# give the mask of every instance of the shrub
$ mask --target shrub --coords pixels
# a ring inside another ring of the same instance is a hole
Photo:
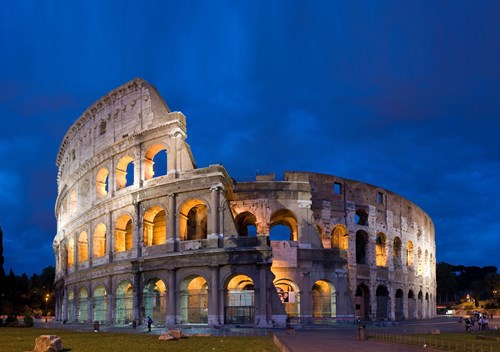
[[[6,318],[5,325],[5,326],[10,327],[15,327],[19,325],[19,323],[16,316],[14,315],[10,315]]]
[[[25,327],[33,327],[34,323],[34,319],[33,318],[30,314],[26,314],[24,317],[24,323]]]

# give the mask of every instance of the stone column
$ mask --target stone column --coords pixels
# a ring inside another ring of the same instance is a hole
[[[115,318],[114,314],[115,310],[114,303],[114,289],[112,281],[112,276],[108,276],[107,280],[107,284],[106,309],[106,321],[109,323],[113,323]]]
[[[175,270],[168,270],[168,277],[167,298],[168,296],[167,305],[166,324],[167,326],[176,324],[177,309],[176,294],[177,290],[176,283],[176,274]]]
[[[135,213],[136,224],[133,238],[133,242],[132,246],[136,248],[136,257],[138,258],[142,257],[142,240],[141,242],[142,234],[142,226],[143,222],[141,210],[141,203],[139,202],[134,203]]]
[[[208,317],[208,326],[220,326],[220,308],[219,310],[220,305],[219,290],[220,285],[219,281],[220,277],[220,271],[218,266],[210,266],[210,279],[211,283],[209,291]]]
[[[108,212],[108,215],[106,223],[106,248],[108,255],[108,261],[109,263],[113,262],[113,257],[114,245],[113,243],[114,235],[112,232],[113,227],[112,224],[112,214]]]
[[[168,251],[172,251],[176,252],[179,251],[179,236],[177,232],[177,223],[178,219],[176,206],[176,202],[177,194],[173,193],[168,195],[169,202],[168,204],[168,208],[167,229],[167,245]]]
[[[142,321],[144,317],[142,317],[140,313],[140,309],[142,305],[142,297],[143,287],[141,277],[142,279],[142,269],[139,263],[134,271],[134,278],[133,301],[133,307],[132,318],[139,326]]]

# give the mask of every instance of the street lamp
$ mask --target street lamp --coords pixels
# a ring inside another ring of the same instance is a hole
[[[47,316],[48,314],[47,310],[47,306],[48,302],[49,294],[46,294],[45,301],[45,314],[46,312],[45,319],[46,324],[47,322]]]

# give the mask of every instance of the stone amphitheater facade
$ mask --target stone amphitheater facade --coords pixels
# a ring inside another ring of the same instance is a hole
[[[87,323],[96,321],[113,324],[141,324],[148,315],[158,324],[173,326],[196,324],[211,326],[283,326],[288,319],[306,324],[329,324],[341,321],[417,319],[435,316],[435,244],[433,223],[424,211],[408,200],[383,188],[336,176],[305,172],[285,172],[282,182],[275,180],[274,175],[258,175],[254,182],[235,182],[222,165],[197,167],[187,141],[186,118],[181,112],[171,112],[154,87],[142,79],[135,79],[105,95],[83,113],[65,135],[57,157],[58,173],[58,196],[56,204],[57,232],[53,244],[56,260],[56,320]]]

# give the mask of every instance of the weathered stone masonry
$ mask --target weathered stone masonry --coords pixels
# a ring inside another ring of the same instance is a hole
[[[135,79],[107,94],[86,110],[65,135],[56,161],[59,168],[56,210],[58,230],[53,243],[56,259],[56,320],[124,324],[141,323],[148,314],[157,322],[173,325],[187,324],[269,326],[283,326],[287,317],[305,322],[328,323],[355,319],[416,319],[435,316],[435,245],[433,224],[428,215],[413,203],[383,188],[335,176],[303,172],[286,172],[282,181],[276,181],[273,175],[259,175],[254,182],[235,182],[221,164],[198,168],[187,142],[186,118],[181,112],[172,112],[153,87],[141,79]]]

